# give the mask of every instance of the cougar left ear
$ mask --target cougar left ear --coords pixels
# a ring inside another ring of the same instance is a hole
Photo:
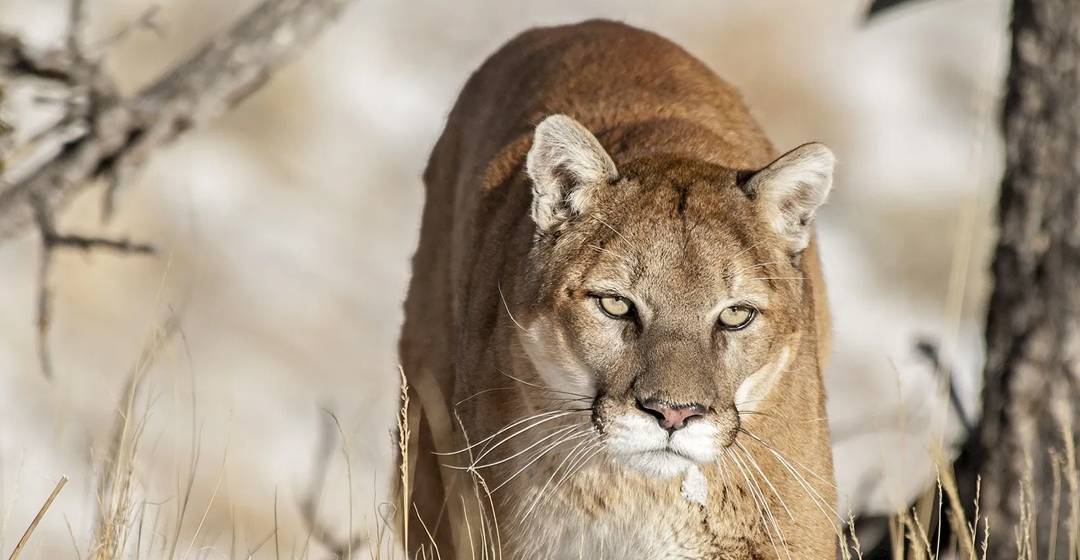
[[[835,158],[832,152],[824,145],[816,142],[802,145],[785,154],[761,170],[755,173],[743,183],[743,189],[757,204],[760,212],[772,229],[787,241],[792,254],[797,254],[805,249],[809,242],[812,223],[817,209],[826,199],[831,189]]]
[[[613,161],[593,134],[584,126],[569,116],[557,114],[547,117],[536,127],[532,145],[526,160],[526,167],[533,189],[532,217],[540,231],[548,231],[573,216],[584,212],[590,204],[598,188],[616,179],[617,170]]]

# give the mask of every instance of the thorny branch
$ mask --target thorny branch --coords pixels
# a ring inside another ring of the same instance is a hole
[[[51,310],[47,282],[54,248],[103,249],[142,254],[154,252],[151,246],[127,241],[59,234],[54,226],[54,215],[77,193],[104,179],[108,184],[101,204],[104,218],[112,215],[117,191],[156,148],[226,112],[264,84],[271,74],[294,56],[336,18],[351,0],[263,0],[229,29],[206,41],[199,50],[133,95],[121,95],[114,80],[105,73],[99,59],[86,53],[84,31],[87,16],[85,0],[71,0],[67,33],[63,47],[43,51],[32,49],[17,37],[0,31],[0,83],[22,79],[55,84],[66,90],[62,116],[51,127],[35,135],[26,151],[31,155],[14,159],[4,143],[4,127],[0,124],[0,242],[35,226],[42,242],[37,319],[40,359],[45,376],[52,375],[46,344]],[[135,24],[153,28],[155,10],[151,10]],[[113,36],[123,38],[126,30]]]

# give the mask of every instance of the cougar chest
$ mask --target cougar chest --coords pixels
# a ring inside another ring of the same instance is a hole
[[[544,506],[535,510],[530,519],[511,540],[515,545],[515,553],[524,558],[600,558],[654,560],[701,560],[722,558],[736,560],[755,558],[748,537],[754,525],[742,521],[738,515],[737,495],[725,495],[720,487],[715,487],[716,497],[704,506],[691,502],[681,493],[682,479],[677,477],[663,484],[650,483],[606,469],[597,469],[581,473],[573,483],[544,498]]]

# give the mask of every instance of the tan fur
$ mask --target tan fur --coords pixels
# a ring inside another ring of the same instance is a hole
[[[452,112],[425,173],[426,201],[400,347],[402,364],[413,388],[410,555],[435,541],[441,558],[834,558],[835,545],[831,454],[821,369],[827,351],[828,320],[817,248],[812,235],[812,212],[828,193],[832,154],[820,145],[804,145],[770,167],[777,155],[733,89],[685,51],[657,35],[612,22],[592,21],[576,25],[530,30],[507,43],[470,78]],[[637,404],[649,398],[677,404],[700,403],[708,412],[669,438],[686,442],[686,452],[621,452],[657,434],[654,419]],[[717,329],[716,312],[744,300],[760,308],[759,316],[740,332]],[[598,290],[632,298],[641,316],[634,320],[606,318],[595,304]],[[568,411],[506,439],[531,421],[503,431],[525,417],[557,410]],[[694,468],[703,473],[708,493],[700,504],[690,488]],[[765,396],[753,403],[734,402],[740,389]]]

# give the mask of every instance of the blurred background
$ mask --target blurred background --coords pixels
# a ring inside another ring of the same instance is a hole
[[[336,435],[318,516],[336,534],[373,529],[394,470],[392,432],[398,386],[396,339],[423,199],[420,174],[460,87],[471,72],[502,43],[525,28],[606,16],[662,33],[683,46],[740,89],[778,149],[820,139],[840,158],[836,188],[819,221],[835,326],[835,351],[827,375],[837,477],[844,510],[885,513],[902,507],[934,478],[928,449],[963,434],[932,364],[915,349],[918,341],[931,340],[954,371],[958,397],[969,417],[976,410],[992,213],[1001,171],[996,109],[1005,65],[1007,6],[1003,0],[944,0],[889,12],[866,24],[864,0],[679,2],[550,0],[542,3],[363,0],[273,80],[227,116],[156,154],[138,178],[123,188],[114,220],[101,221],[99,190],[86,191],[58,219],[66,232],[131,238],[156,245],[157,257],[58,252],[50,278],[54,309],[50,340],[55,377],[44,379],[35,352],[35,292],[40,242],[32,232],[0,244],[0,552],[10,549],[61,475],[71,478],[23,557],[72,558],[87,556],[92,525],[101,508],[96,488],[135,364],[162,324],[175,315],[180,325],[146,370],[138,417],[145,421],[135,462],[134,502],[145,518],[144,540],[164,541],[184,510],[178,554],[215,557],[239,550],[261,557],[324,557],[299,516],[326,434]],[[249,0],[90,0],[89,40],[127,91],[134,91],[255,4]],[[39,45],[54,44],[63,32],[67,0],[0,0],[0,27]],[[9,91],[4,117],[26,136],[50,111],[18,88]],[[138,29],[119,41],[107,40],[156,5],[156,30]]]

